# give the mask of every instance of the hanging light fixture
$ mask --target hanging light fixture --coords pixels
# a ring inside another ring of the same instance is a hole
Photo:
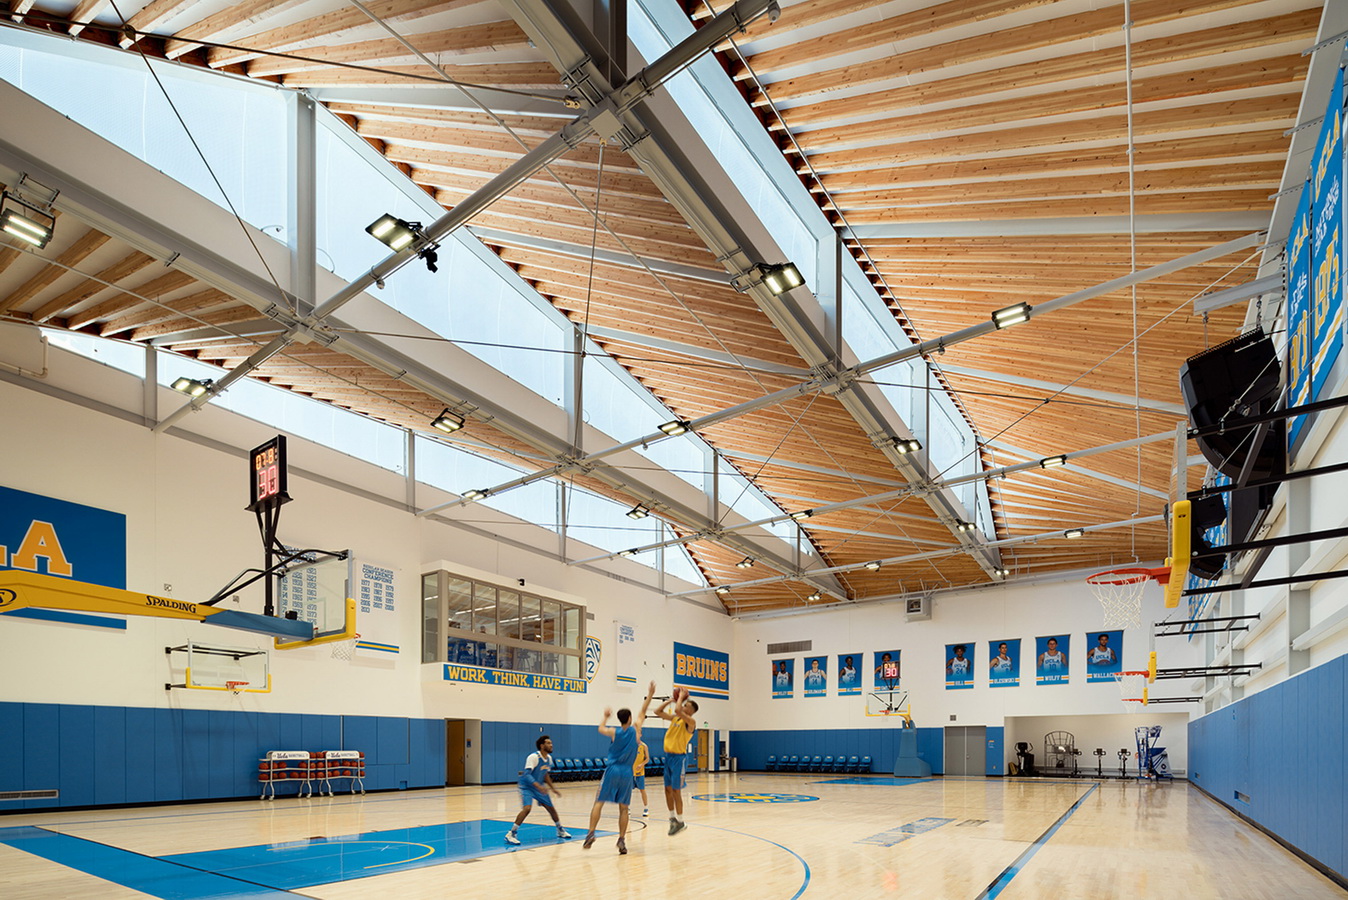
[[[1001,329],[1025,322],[1030,318],[1032,307],[1027,303],[1020,303],[993,312],[991,318],[996,328]]]
[[[194,379],[183,376],[175,379],[171,384],[172,389],[186,394],[194,398],[199,397],[208,392],[213,384],[213,379]]]
[[[465,424],[465,419],[446,408],[436,417],[431,422],[431,426],[447,434],[455,432],[463,428]]]
[[[650,508],[644,505],[639,503],[626,513],[627,517],[636,520],[646,518],[650,513]]]
[[[0,230],[40,249],[46,247],[53,235],[55,220],[54,216],[6,191],[0,197]]]

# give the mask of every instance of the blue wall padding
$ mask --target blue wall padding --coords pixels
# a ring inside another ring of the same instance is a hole
[[[898,753],[898,729],[825,729],[804,731],[792,730],[732,731],[730,735],[730,755],[736,758],[740,770],[764,770],[768,756],[837,756],[842,753],[848,756],[871,756],[873,772],[891,772]],[[918,727],[918,756],[931,766],[933,774],[943,774],[944,732],[942,728],[924,728]],[[995,729],[1000,744],[1002,729],[988,728],[990,739]]]
[[[986,738],[987,742],[985,775],[1004,775],[1004,727],[986,727]]]
[[[1189,723],[1188,776],[1191,782],[1343,878],[1348,870],[1348,850],[1343,839],[1348,800],[1348,658],[1346,654]]]

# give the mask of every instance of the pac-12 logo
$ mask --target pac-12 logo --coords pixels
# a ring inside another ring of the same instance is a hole
[[[597,674],[601,659],[602,645],[600,640],[593,636],[587,636],[585,651],[585,677],[587,682],[593,680]]]

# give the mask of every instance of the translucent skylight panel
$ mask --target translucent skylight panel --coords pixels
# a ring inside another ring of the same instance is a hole
[[[417,479],[447,492],[462,495],[471,490],[483,490],[515,479],[524,474],[522,470],[431,439],[418,436],[416,445]],[[475,502],[534,525],[554,531],[558,530],[557,484],[553,480],[546,479],[494,494]]]
[[[80,333],[49,329],[41,329],[50,345],[61,348],[144,379],[145,371],[145,348],[139,346]]]
[[[610,552],[616,552],[661,541],[661,520],[653,516],[634,520],[625,515],[632,507],[584,490],[570,489],[567,496],[567,536]],[[649,566],[658,566],[659,553],[647,551],[630,558]]]

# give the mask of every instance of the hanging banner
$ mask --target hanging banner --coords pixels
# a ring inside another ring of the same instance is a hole
[[[779,659],[771,662],[772,669],[771,676],[772,695],[773,699],[790,699],[793,695],[793,683],[794,659]]]
[[[1036,683],[1040,685],[1063,684],[1069,683],[1069,670],[1068,655],[1070,647],[1070,636],[1065,635],[1036,638]]]
[[[858,653],[852,654],[839,654],[838,659],[838,696],[845,696],[860,695],[862,691],[862,685],[860,673],[856,661],[865,659],[862,653]]]
[[[972,689],[974,684],[972,659],[968,656],[968,643],[945,644],[945,685],[947,690]]]
[[[1288,326],[1289,330],[1287,372],[1289,396],[1288,406],[1301,406],[1311,401],[1311,332],[1310,223],[1310,191],[1308,183],[1302,190],[1289,237],[1287,249],[1287,270]],[[1305,423],[1306,416],[1296,416],[1288,424],[1288,441],[1289,455]]]
[[[1122,669],[1121,660],[1123,649],[1123,630],[1117,630],[1088,633],[1088,644],[1085,655],[1087,683],[1104,682],[1116,682]]]
[[[674,685],[688,687],[691,696],[721,699],[729,699],[729,653],[674,642]]]
[[[989,643],[991,657],[989,665],[989,687],[1017,687],[1020,682],[1020,639],[1012,639]]]
[[[804,663],[803,686],[803,693],[806,698],[826,696],[827,682],[827,657],[820,656],[805,658]]]
[[[615,679],[620,684],[636,684],[639,665],[639,654],[637,650],[637,627],[633,624],[615,620]]]
[[[875,651],[873,669],[874,689],[894,690],[899,686],[900,678],[900,650],[890,650],[888,651]]]
[[[587,693],[587,682],[580,679],[511,671],[458,664],[443,664],[443,679],[447,681],[464,682],[500,686],[511,686],[566,693]]]
[[[1343,240],[1343,143],[1342,138],[1343,82],[1341,70],[1336,79],[1313,159],[1311,206],[1312,233],[1310,266],[1312,278],[1311,355],[1311,401],[1323,398],[1330,371],[1341,350],[1343,318],[1342,256]]]
[[[396,595],[393,569],[362,562],[356,566],[357,590],[357,630],[360,636],[355,648],[358,655],[384,657],[398,654],[400,650]]]

